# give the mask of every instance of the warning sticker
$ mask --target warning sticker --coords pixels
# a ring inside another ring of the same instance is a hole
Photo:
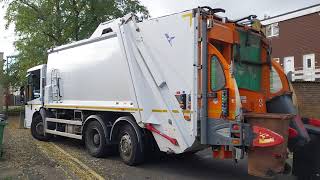
[[[245,96],[240,96],[241,101],[242,103],[246,103],[247,101],[247,97]]]

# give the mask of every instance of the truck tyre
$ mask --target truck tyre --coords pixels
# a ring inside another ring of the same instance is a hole
[[[31,125],[31,133],[34,138],[41,141],[49,141],[53,136],[54,135],[48,134],[44,135],[44,126],[42,118],[40,114],[36,114],[33,119]]]
[[[120,129],[120,132],[118,138],[118,148],[120,156],[125,164],[132,166],[142,163],[144,159],[144,155],[140,146],[140,144],[138,141],[137,135],[134,128],[131,125],[127,124]]]
[[[112,146],[107,144],[106,138],[102,125],[97,121],[90,121],[85,131],[85,145],[87,150],[91,156],[96,157],[103,157],[107,155],[110,155],[113,151],[113,150]]]

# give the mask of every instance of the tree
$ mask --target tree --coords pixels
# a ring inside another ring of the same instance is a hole
[[[7,9],[5,18],[7,22],[7,27],[11,24],[15,24],[15,31],[18,38],[15,43],[15,47],[19,53],[15,62],[12,66],[14,72],[12,79],[16,80],[10,84],[17,86],[22,84],[26,74],[26,70],[31,67],[40,64],[46,63],[47,59],[47,50],[51,48],[89,37],[100,23],[123,16],[130,12],[149,16],[148,10],[137,0],[10,0],[0,0],[0,2],[6,2],[8,7]]]

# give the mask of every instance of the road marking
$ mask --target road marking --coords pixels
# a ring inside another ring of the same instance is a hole
[[[54,142],[44,142],[36,141],[36,143],[42,151],[48,155],[48,156],[56,161],[60,164],[66,166],[70,171],[81,179],[103,180],[105,179],[96,172],[79,160],[71,155],[61,148],[53,143]]]
[[[94,179],[103,180],[105,179],[89,167],[76,158],[72,156],[68,153],[58,146],[51,142],[49,143],[51,144],[62,153],[69,157],[71,159],[75,162],[79,164],[80,166],[86,170],[96,178]]]

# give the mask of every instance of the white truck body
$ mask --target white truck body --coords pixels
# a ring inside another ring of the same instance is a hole
[[[44,108],[103,111],[119,111],[132,113],[137,123],[142,127],[147,123],[152,123],[160,131],[171,136],[178,141],[179,146],[173,144],[159,135],[154,133],[153,134],[161,151],[179,153],[184,152],[194,144],[197,133],[197,105],[196,101],[197,89],[197,69],[196,65],[198,41],[195,29],[197,22],[191,10],[184,12],[136,23],[135,20],[129,20],[135,16],[129,15],[124,18],[101,24],[89,39],[84,40],[52,49],[49,53],[46,73],[46,85],[44,91]],[[184,92],[191,97],[191,109],[187,111],[182,110],[175,96],[177,91]],[[103,35],[102,31],[109,28],[113,31]],[[29,125],[32,119],[27,113],[26,120]],[[190,120],[186,120],[184,115],[190,116]]]

